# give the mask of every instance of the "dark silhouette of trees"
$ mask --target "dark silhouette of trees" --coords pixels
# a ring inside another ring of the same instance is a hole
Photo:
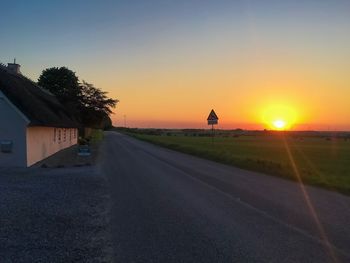
[[[80,102],[81,106],[82,120],[87,126],[91,127],[106,128],[110,128],[107,126],[111,126],[111,122],[109,116],[112,112],[111,108],[115,108],[116,104],[117,104],[118,100],[107,97],[107,93],[95,87],[91,84],[84,81],[80,85],[81,93]]]
[[[38,80],[38,85],[54,94],[58,99],[65,107],[70,114],[73,115],[76,120],[81,121],[80,116],[79,108],[79,103],[81,95],[81,91],[78,78],[74,72],[65,67],[54,67],[43,70]]]
[[[56,95],[59,100],[63,102],[70,101],[76,101],[80,98],[81,91],[78,78],[74,72],[65,67],[54,67],[43,70],[38,80],[38,85],[46,89],[55,95]]]
[[[115,108],[118,100],[107,97],[107,92],[103,91],[84,81],[80,83],[78,78],[74,72],[65,67],[54,67],[43,70],[38,80],[38,85],[54,94],[58,99],[74,117],[77,120],[85,127],[100,128],[108,128],[113,125],[109,116],[112,114],[112,108]]]

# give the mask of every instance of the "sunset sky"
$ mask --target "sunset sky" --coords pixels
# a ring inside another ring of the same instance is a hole
[[[15,57],[22,66],[22,73],[36,81],[44,68],[56,66],[66,66],[76,72],[79,77],[108,92],[110,96],[120,100],[112,118],[115,126],[124,126],[124,114],[128,127],[206,128],[206,118],[213,107],[220,118],[218,128],[238,128],[255,129],[270,128],[272,122],[280,118],[287,122],[290,129],[350,130],[350,0],[334,0],[294,1],[228,0],[190,0],[78,1],[6,1],[1,3],[0,48],[0,62],[7,63]]]

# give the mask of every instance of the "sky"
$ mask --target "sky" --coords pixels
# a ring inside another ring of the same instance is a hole
[[[350,0],[305,0],[301,1],[255,0],[176,0],[77,1],[27,1],[2,1],[0,12],[0,62],[7,63],[16,58],[24,75],[36,81],[44,68],[65,66],[76,72],[78,77],[108,92],[110,96],[120,101],[111,117],[115,126],[167,128],[208,128],[206,119],[211,109],[215,110],[219,118],[218,128],[227,129],[241,128],[246,129],[256,129],[271,128],[275,121],[281,120],[287,123],[285,128],[299,130],[350,130]]]

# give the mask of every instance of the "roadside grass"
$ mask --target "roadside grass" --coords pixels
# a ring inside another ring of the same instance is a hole
[[[341,139],[337,139],[327,140],[323,138],[312,137],[308,138],[296,138],[290,137],[282,133],[275,135],[227,137],[216,137],[213,142],[211,137],[179,136],[165,136],[127,133],[136,138],[179,151],[245,169],[282,177],[294,180],[297,180],[296,175],[292,168],[291,161],[286,148],[288,146],[302,180],[305,183],[318,186],[335,191],[350,195],[350,141]]]
[[[90,135],[90,141],[93,143],[97,143],[101,141],[102,141],[102,140],[104,136],[103,130],[99,129],[93,129]]]

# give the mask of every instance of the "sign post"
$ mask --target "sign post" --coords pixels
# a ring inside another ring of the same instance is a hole
[[[214,139],[214,125],[217,125],[218,123],[218,119],[219,119],[214,110],[212,109],[207,119],[208,123],[208,125],[211,125],[212,127],[212,143]]]

